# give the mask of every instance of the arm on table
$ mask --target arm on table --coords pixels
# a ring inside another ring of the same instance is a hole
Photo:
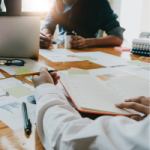
[[[142,121],[138,122],[129,118],[120,116],[116,117],[108,116],[100,117],[94,121],[87,118],[82,118],[78,112],[73,108],[70,105],[60,89],[51,83],[50,84],[48,79],[46,84],[39,83],[35,91],[35,96],[37,103],[36,107],[37,127],[40,138],[46,150],[52,149],[63,150],[69,149],[67,150],[79,150],[86,149],[91,150],[95,149],[102,150],[100,149],[117,150],[124,150],[137,148],[139,150],[144,150],[148,149],[149,143],[149,116]],[[35,77],[38,79],[38,76]]]

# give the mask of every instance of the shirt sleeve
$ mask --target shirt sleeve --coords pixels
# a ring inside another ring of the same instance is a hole
[[[113,35],[123,40],[124,38],[123,37],[123,33],[125,30],[125,29],[121,27],[117,27],[113,29],[108,32],[107,31],[107,35]]]
[[[123,40],[123,33],[125,30],[124,28],[120,27],[120,23],[117,20],[118,16],[114,13],[108,1],[109,0],[101,0],[101,2],[102,6],[100,8],[99,15],[100,29],[105,31],[107,34],[108,35],[112,35],[116,36],[121,39]]]
[[[53,149],[62,150],[82,150],[86,149],[91,150],[149,150],[149,122],[150,116],[146,117],[143,121],[137,122],[129,118],[120,116],[116,117],[108,116],[100,117],[94,121],[90,119],[86,118],[82,118],[78,112],[73,108],[71,107],[61,91],[55,86],[51,84],[44,84],[37,87],[35,91],[35,96],[37,104],[36,107],[37,127],[40,138],[46,150],[55,150]]]
[[[51,0],[49,6],[50,6],[47,14],[45,19],[45,23],[42,29],[43,30],[45,28],[49,29],[52,33],[53,35],[56,28],[57,22],[57,14],[56,5],[56,1],[55,0]]]

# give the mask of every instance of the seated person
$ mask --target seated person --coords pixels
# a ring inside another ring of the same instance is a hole
[[[142,97],[126,100],[126,102],[121,104],[115,105],[120,108],[124,108],[133,109],[140,112],[145,114],[144,118],[137,116],[133,116],[132,119],[127,117],[119,116],[102,116],[94,120],[87,118],[82,118],[78,112],[73,108],[72,108],[63,94],[59,88],[53,84],[57,84],[59,77],[56,73],[49,74],[45,68],[41,68],[41,72],[39,76],[33,76],[33,82],[36,88],[35,92],[35,96],[37,104],[36,106],[37,120],[37,127],[39,135],[43,145],[46,150],[53,150],[51,149],[60,150],[149,150],[149,130],[150,108],[150,98]]]
[[[94,0],[96,1],[90,0],[51,0],[49,11],[46,17],[45,24],[43,28],[42,27],[42,32],[51,38],[55,30],[57,23],[59,26],[59,33],[58,38],[62,41],[64,41],[64,33],[67,31],[73,31],[80,36],[71,37],[74,39],[70,41],[71,47],[72,48],[82,48],[96,46],[114,46],[121,45],[123,41],[123,35],[124,29],[120,27],[120,25],[118,21],[117,20],[117,16],[113,11],[110,6],[108,0]],[[41,36],[40,45],[41,48],[47,48],[51,45],[51,41],[46,39],[45,37]],[[107,34],[109,36],[98,38],[96,38],[98,34],[99,29],[104,30]]]

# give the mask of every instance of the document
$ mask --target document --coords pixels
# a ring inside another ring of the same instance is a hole
[[[75,54],[73,52],[66,49],[40,49],[39,51],[40,55],[43,55],[41,56],[48,54],[48,55],[51,54],[68,54],[66,55]]]
[[[27,99],[27,97],[33,95],[34,89],[35,88],[27,84],[22,84],[21,81],[14,78],[7,78],[9,79],[0,80],[0,120],[1,120],[13,130],[17,130],[24,127],[24,124],[22,112],[22,102],[24,102],[27,104],[28,114],[32,124],[36,122],[35,115],[36,115],[35,110],[35,104],[31,104]],[[7,92],[8,94],[5,93]]]
[[[123,71],[129,72],[133,74],[136,74],[149,79],[150,77],[150,65],[148,66],[127,66],[116,68]]]
[[[105,53],[101,52],[88,52],[86,53],[76,53],[77,56],[89,56],[95,59],[96,60],[90,60],[91,62],[104,66],[109,67],[119,65],[128,65],[130,64],[126,62],[129,61],[120,57]]]
[[[128,72],[113,68],[102,68],[98,69],[91,69],[90,71],[90,75],[96,75],[94,76],[100,75],[110,79],[120,78],[126,76],[132,75],[133,74],[129,72],[128,74]]]
[[[26,97],[21,98],[17,99],[13,98],[15,97],[10,96],[8,97],[0,97],[0,120],[2,121],[13,130],[17,130],[21,128],[24,128],[24,123],[22,111],[22,102],[25,102],[27,105],[28,116],[32,124],[35,123],[36,123],[36,105],[29,103],[26,99]]]

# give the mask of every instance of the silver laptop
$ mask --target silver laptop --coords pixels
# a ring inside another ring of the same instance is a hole
[[[0,57],[4,57],[23,58],[38,58],[39,52],[39,42],[40,24],[40,19],[36,17],[0,17]]]

